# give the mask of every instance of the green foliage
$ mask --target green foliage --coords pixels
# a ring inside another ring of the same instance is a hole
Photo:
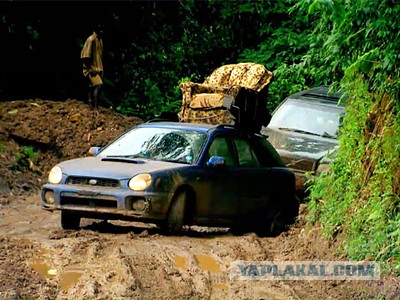
[[[287,96],[291,94],[302,90],[310,86],[317,85],[314,78],[307,74],[307,70],[304,66],[302,59],[310,46],[309,35],[312,29],[312,22],[296,11],[291,10],[295,1],[272,1],[263,3],[262,10],[262,26],[260,26],[260,33],[263,39],[255,48],[248,48],[243,51],[240,56],[240,61],[253,61],[263,64],[273,72],[273,81],[270,86],[268,95],[269,99],[268,106],[270,112]],[[271,20],[277,20],[272,23]]]
[[[127,90],[122,96],[119,107],[120,112],[141,112],[141,117],[148,119],[164,111],[178,112],[181,102],[181,94],[177,83],[184,77],[190,77],[194,74],[200,74],[199,69],[205,70],[209,64],[208,59],[217,46],[216,40],[225,40],[219,37],[220,32],[207,24],[203,24],[202,17],[208,8],[208,2],[182,1],[167,4],[176,11],[174,23],[170,21],[171,16],[164,8],[162,3],[154,3],[152,7],[147,7],[140,17],[139,23],[148,24],[147,31],[140,34],[140,41],[133,41],[127,49],[118,49],[111,54],[119,61],[122,68],[119,72],[120,76],[119,80],[124,83]],[[122,23],[127,21],[121,19]]]
[[[305,86],[304,74],[291,66],[293,62],[299,62],[302,53],[309,47],[306,40],[311,27],[300,18],[294,29],[291,27],[296,23],[288,13],[293,1],[233,1],[211,0],[209,1],[185,1],[170,3],[176,11],[174,23],[169,20],[170,16],[164,11],[161,3],[156,3],[140,17],[139,23],[148,24],[148,31],[142,34],[140,42],[132,42],[128,49],[114,50],[111,55],[119,62],[123,69],[118,71],[120,83],[125,82],[125,86],[128,90],[116,106],[123,113],[140,113],[146,119],[165,110],[178,112],[182,96],[177,84],[181,78],[189,78],[193,81],[201,82],[216,68],[228,63],[236,63],[240,61],[252,61],[261,63],[271,70],[280,69],[275,77],[278,81],[271,86],[271,100],[269,104],[271,110],[289,93],[300,90]],[[288,82],[289,75],[296,73]]]
[[[272,1],[263,3],[262,26],[260,26],[260,33],[263,39],[255,48],[247,48],[240,55],[239,61],[254,61],[263,64],[273,72],[274,78],[269,87],[269,96],[268,108],[271,112],[287,96],[296,92],[319,85],[334,84],[342,78],[343,71],[339,62],[321,50],[330,45],[328,39],[331,29],[320,22],[311,12],[324,7],[323,3],[327,3],[334,8],[336,20],[344,14],[337,5],[328,1],[316,1],[310,4],[310,1]]]
[[[350,96],[347,107],[340,139],[340,148],[332,165],[332,173],[321,176],[312,187],[308,206],[310,224],[317,222],[323,225],[325,235],[332,238],[341,235],[345,240],[343,250],[354,260],[370,259],[385,262],[385,267],[400,275],[400,201],[399,194],[400,188],[399,175],[400,165],[399,150],[400,146],[399,83],[400,74],[397,57],[400,52],[400,43],[397,36],[400,28],[397,18],[400,12],[400,5],[390,5],[390,1],[372,1],[358,0],[350,3],[343,1],[335,1],[335,8],[322,1],[313,1],[313,9],[306,0],[301,4],[307,4],[309,13],[320,9],[321,17],[315,34],[325,37],[327,41],[319,51],[334,63],[325,69],[332,70],[343,70],[343,77],[339,84]],[[310,52],[319,52],[316,48]]]
[[[12,165],[12,169],[22,171],[27,169],[32,170],[33,170],[34,163],[37,158],[39,158],[39,153],[35,151],[35,149],[31,146],[25,146],[15,153],[16,162]]]

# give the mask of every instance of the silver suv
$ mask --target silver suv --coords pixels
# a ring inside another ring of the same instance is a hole
[[[329,86],[321,86],[296,93],[286,98],[276,109],[273,113],[271,120],[268,126],[263,128],[261,132],[268,136],[269,141],[276,149],[281,156],[286,165],[294,171],[296,175],[296,186],[300,197],[304,197],[305,185],[309,175],[318,175],[327,169],[330,161],[327,155],[332,153],[338,146],[338,136],[341,120],[344,113],[344,105],[340,100],[343,94],[329,92]]]

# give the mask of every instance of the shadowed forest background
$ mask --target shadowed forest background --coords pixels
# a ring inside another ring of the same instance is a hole
[[[296,61],[307,47],[304,40],[311,27],[300,19],[294,24],[288,11],[295,1],[112,1],[63,2],[55,1],[18,1],[0,3],[2,20],[1,25],[2,46],[0,88],[0,99],[46,98],[60,100],[71,98],[85,99],[86,83],[81,72],[80,51],[85,40],[92,32],[97,23],[105,24],[104,43],[105,86],[106,106],[117,108],[123,113],[145,113],[145,117],[163,110],[177,110],[181,96],[178,85],[181,80],[202,80],[216,68],[224,64],[242,61],[258,61],[272,71],[282,64],[290,64]],[[278,103],[284,95],[304,87],[306,82],[302,79],[293,86],[286,85],[284,90],[277,93],[273,102]],[[279,35],[285,35],[284,40],[279,39]]]
[[[103,39],[105,54],[104,61],[105,77],[103,106],[112,108],[122,114],[138,116],[146,120],[163,111],[177,112],[181,104],[181,93],[177,85],[183,81],[202,82],[213,70],[224,64],[250,61],[262,64],[275,75],[269,88],[267,109],[271,112],[287,95],[307,88],[330,83],[334,89],[344,91],[348,96],[346,111],[340,138],[340,149],[336,154],[331,173],[324,174],[313,185],[307,205],[309,225],[320,223],[327,238],[344,240],[342,252],[355,260],[380,260],[396,274],[400,274],[400,89],[399,70],[400,54],[400,2],[396,0],[346,0],[228,1],[222,0],[190,1],[73,1],[69,2],[49,1],[40,2],[0,1],[0,101],[37,98],[61,101],[68,99],[85,100],[87,87],[81,71],[80,51],[85,40],[98,22],[106,25]]]

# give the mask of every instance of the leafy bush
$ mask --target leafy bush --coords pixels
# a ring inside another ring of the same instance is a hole
[[[23,146],[25,147],[21,147],[21,149],[15,153],[15,156],[16,160],[12,167],[13,170],[17,170],[21,171],[29,169],[30,170],[35,171],[34,164],[37,158],[39,158],[39,153],[35,151],[35,149],[31,146]]]
[[[400,146],[399,83],[400,75],[397,56],[400,51],[400,43],[396,35],[400,28],[397,18],[400,12],[400,5],[390,5],[390,1],[373,1],[357,0],[352,3],[341,1],[335,1],[335,7],[330,6],[331,2],[314,1],[311,5],[315,8],[319,7],[322,13],[318,34],[326,37],[328,42],[320,49],[330,61],[337,62],[332,66],[327,66],[328,70],[343,70],[344,74],[340,84],[350,97],[348,101],[340,138],[340,147],[332,167],[332,173],[321,176],[312,187],[308,206],[310,224],[317,222],[323,225],[325,235],[335,239],[339,234],[344,242],[342,250],[353,260],[378,260],[385,263],[385,269],[400,273],[400,196],[400,158],[398,154]],[[326,32],[326,28],[332,29],[331,33]]]

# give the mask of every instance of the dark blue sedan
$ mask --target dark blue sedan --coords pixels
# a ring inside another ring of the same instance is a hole
[[[235,230],[252,230],[258,233],[269,233],[279,226],[294,222],[299,210],[299,204],[295,191],[295,175],[283,163],[278,153],[263,135],[241,131],[230,125],[217,125],[191,124],[175,122],[149,122],[134,127],[103,148],[90,148],[94,156],[64,161],[53,167],[49,174],[48,183],[42,186],[41,195],[43,208],[50,211],[61,210],[61,226],[65,229],[78,229],[82,218],[96,218],[106,220],[133,220],[155,224],[173,234],[180,234],[184,225],[214,226],[230,227]]]

